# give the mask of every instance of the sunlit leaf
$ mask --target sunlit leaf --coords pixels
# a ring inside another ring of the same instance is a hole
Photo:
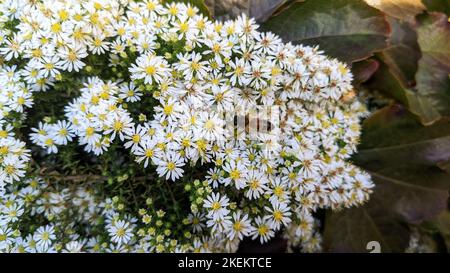
[[[421,0],[365,0],[368,4],[382,11],[388,15],[399,19],[406,20],[412,20],[418,14],[422,13],[426,8]]]

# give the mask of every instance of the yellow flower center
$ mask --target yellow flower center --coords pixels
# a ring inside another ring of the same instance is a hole
[[[147,66],[145,70],[146,74],[151,76],[155,74],[156,72],[156,67],[154,66]]]
[[[139,134],[136,134],[132,136],[132,140],[134,143],[138,143],[140,141],[141,137]]]
[[[123,130],[123,123],[120,121],[115,121],[113,127],[113,128],[115,131],[119,131]]]
[[[235,169],[230,172],[230,177],[234,180],[236,180],[240,178],[241,176],[241,174],[239,170],[237,169]]]
[[[176,166],[175,163],[171,162],[168,162],[167,167],[168,170],[170,171],[174,170]]]
[[[214,210],[219,210],[221,208],[221,204],[219,202],[215,201],[214,203],[213,201],[212,208]]]

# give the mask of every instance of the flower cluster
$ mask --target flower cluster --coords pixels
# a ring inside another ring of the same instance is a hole
[[[32,106],[33,102],[28,86],[21,79],[21,75],[16,72],[16,66],[4,67],[0,68],[0,86],[3,86],[0,90],[0,194],[2,193],[6,183],[11,183],[15,181],[20,181],[25,174],[26,165],[30,157],[29,151],[25,147],[25,143],[17,138],[14,129],[15,124],[20,124],[24,110]]]
[[[189,196],[188,201],[180,206],[173,197],[176,217],[185,217],[176,237],[171,231],[172,219],[165,225],[162,220],[166,212],[156,210],[151,196],[146,196],[145,206],[137,214],[123,209],[124,204],[113,198],[85,204],[79,218],[71,207],[86,195],[86,188],[55,190],[45,186],[40,190],[43,195],[29,205],[30,213],[44,213],[53,225],[38,228],[25,239],[13,240],[11,223],[17,224],[17,217],[6,218],[1,230],[6,238],[0,248],[16,251],[21,242],[27,242],[26,251],[75,250],[86,251],[235,251],[246,236],[264,243],[279,234],[287,239],[291,248],[301,247],[302,251],[318,251],[320,247],[319,223],[313,216],[318,209],[339,209],[359,205],[367,200],[373,186],[369,175],[346,160],[356,151],[360,132],[359,121],[367,115],[365,107],[355,98],[350,71],[343,63],[325,56],[317,48],[284,43],[275,34],[259,32],[254,20],[244,16],[224,22],[212,22],[193,6],[175,3],[163,5],[156,0],[147,0],[142,2],[110,0],[86,1],[80,0],[60,1],[54,0],[32,1],[19,0],[0,3],[2,27],[0,53],[7,64],[3,65],[0,80],[9,87],[0,94],[5,114],[11,109],[19,113],[32,106],[33,94],[41,91],[52,92],[57,83],[71,80],[77,87],[62,114],[34,125],[29,136],[30,141],[45,150],[47,155],[56,154],[75,141],[92,157],[101,157],[111,151],[121,150],[125,157],[130,156],[139,169],[154,173],[154,180],[146,183],[166,182],[172,196],[171,188],[178,184],[186,185],[181,195]],[[22,181],[24,163],[30,156],[23,143],[13,137],[14,126],[5,121],[0,153],[3,157],[0,182]],[[102,230],[111,239],[98,247],[98,240],[66,232],[94,216],[104,219],[105,226],[93,225],[83,233],[94,234]],[[17,185],[12,185],[5,200],[12,200],[1,211],[17,208],[23,214],[24,196],[11,191]],[[39,209],[47,195],[55,199],[49,208]],[[96,199],[97,191],[92,191],[86,200]],[[57,225],[72,220],[69,226]],[[65,204],[61,209],[56,205],[60,201]],[[30,249],[31,240],[37,246]],[[19,115],[18,122],[26,118]]]

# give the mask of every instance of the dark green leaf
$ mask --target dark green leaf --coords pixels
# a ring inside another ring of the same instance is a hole
[[[226,19],[235,18],[244,13],[245,14],[256,19],[257,22],[263,22],[269,18],[275,10],[276,10],[285,3],[289,0],[205,0],[206,5],[208,6],[212,13],[214,18],[222,20]]]
[[[432,105],[432,110],[438,112],[441,116],[446,116],[450,115],[450,25],[447,16],[443,14],[432,14],[420,17],[418,31],[418,42],[422,52],[422,57],[419,61],[419,67],[416,75],[417,87],[417,94],[427,99],[429,104]],[[424,120],[424,124],[430,124],[436,120]]]
[[[281,36],[286,42],[290,41],[297,44],[317,45],[329,55],[333,56],[350,63],[351,62],[365,59],[370,56],[375,52],[381,50],[387,46],[386,40],[389,33],[389,26],[383,13],[361,1],[345,0],[336,0],[332,1],[324,0],[309,0],[299,3],[295,3],[277,15],[271,18],[262,25],[262,30],[274,32]]]
[[[445,13],[450,16],[450,1],[446,0],[422,0],[425,6],[427,7],[428,11],[432,11],[441,12]]]
[[[389,40],[390,46],[376,55],[382,61],[380,68],[369,83],[368,87],[379,91],[408,107],[411,112],[418,116],[423,124],[428,125],[432,124],[443,116],[450,116],[450,42],[450,26],[445,15],[440,14],[422,15],[417,23],[417,33],[410,23],[401,23],[393,19],[389,19],[393,30]]]
[[[390,69],[393,74],[408,87],[414,87],[415,83],[415,76],[418,66],[418,62],[421,57],[421,53],[417,39],[417,33],[411,24],[407,22],[401,22],[389,16],[388,21],[391,27],[391,34],[388,41],[390,46],[378,54],[377,54],[380,58]]]
[[[383,206],[383,201],[375,196],[362,208],[353,208],[347,209],[337,212],[328,213],[325,221],[324,240],[324,250],[328,252],[370,252],[367,248],[369,242],[375,241],[380,243],[381,252],[404,252],[409,240],[409,231],[407,227],[396,219],[394,215]]]
[[[443,161],[450,160],[450,120],[441,120],[428,127],[423,126],[401,107],[389,107],[378,112],[363,123],[363,133],[358,153],[354,158],[355,163],[364,168],[371,174],[378,186],[386,184],[393,190],[391,199],[385,197],[385,204],[395,210],[402,219],[410,223],[418,223],[437,214],[446,207],[446,202],[450,185],[450,174],[440,169],[437,164]]]
[[[396,252],[405,250],[408,239],[408,234],[404,224],[408,223],[417,224],[437,216],[446,209],[450,186],[450,174],[439,168],[436,164],[450,159],[450,120],[441,120],[428,127],[423,126],[409,113],[402,106],[390,106],[377,112],[363,123],[363,133],[358,153],[353,158],[355,163],[370,173],[376,186],[369,202],[362,207],[348,210],[328,217],[325,224],[325,245],[329,251],[366,251],[365,244],[373,240],[380,242],[383,252]]]

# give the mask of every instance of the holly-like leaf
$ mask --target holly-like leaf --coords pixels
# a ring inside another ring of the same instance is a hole
[[[291,6],[270,19],[262,25],[262,30],[271,31],[279,35],[287,42],[289,41],[296,44],[317,45],[329,55],[333,56],[343,61],[350,63],[356,61],[365,59],[373,54],[373,52],[379,51],[388,46],[386,42],[389,32],[389,26],[383,13],[361,1],[345,0],[309,0],[292,4]]]
[[[365,0],[368,4],[380,10],[390,16],[403,20],[413,20],[415,16],[423,12],[426,8],[421,0]]]
[[[258,22],[263,22],[269,18],[273,13],[276,10],[289,0],[206,0],[205,2],[206,4],[212,12],[214,18],[222,20],[225,19],[235,18],[241,15],[241,14],[245,14],[253,18]]]
[[[366,205],[341,212],[327,217],[325,225],[325,246],[330,251],[354,251],[363,252],[367,251],[365,247],[369,241],[378,241],[381,245],[382,252],[392,252],[404,251],[408,240],[408,234],[405,223],[417,224],[435,217],[446,209],[450,186],[450,174],[439,168],[436,164],[450,159],[450,120],[442,120],[430,126],[423,126],[408,112],[402,106],[390,106],[377,112],[363,123],[363,132],[359,152],[353,157],[353,161],[368,172],[376,185],[369,201]]]

